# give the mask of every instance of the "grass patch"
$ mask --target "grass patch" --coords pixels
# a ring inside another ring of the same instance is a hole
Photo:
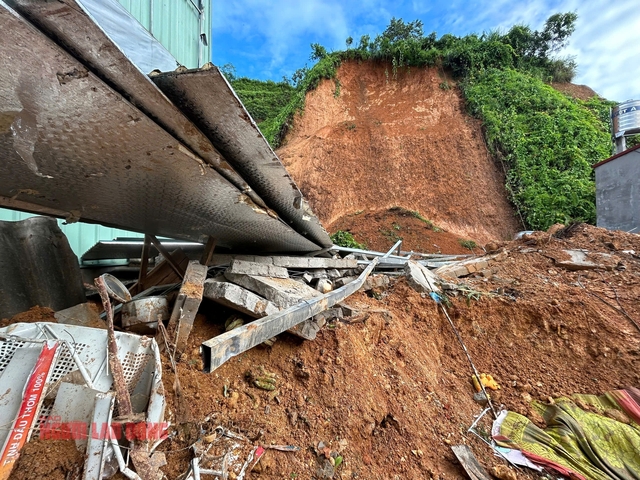
[[[471,250],[478,247],[477,243],[476,242],[471,240],[466,240],[460,239],[458,240],[460,244],[463,248],[465,248]]]
[[[344,231],[339,230],[330,236],[332,242],[336,245],[349,248],[366,249],[366,245],[361,243],[357,242],[351,233]]]

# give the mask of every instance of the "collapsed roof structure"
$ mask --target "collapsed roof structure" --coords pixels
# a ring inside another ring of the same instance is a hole
[[[0,73],[0,95],[3,107],[0,135],[0,158],[5,166],[0,173],[0,205],[65,218],[69,221],[89,221],[145,233],[201,242],[213,236],[218,245],[232,249],[272,252],[309,252],[331,246],[331,241],[293,181],[219,71],[214,67],[203,71],[178,73],[159,77],[158,83],[176,103],[130,60],[131,54],[112,38],[118,31],[100,26],[93,20],[110,15],[98,2],[67,2],[63,5],[26,0],[0,2],[1,55],[11,60],[12,67]],[[218,99],[198,104],[187,96],[203,80],[214,89]]]

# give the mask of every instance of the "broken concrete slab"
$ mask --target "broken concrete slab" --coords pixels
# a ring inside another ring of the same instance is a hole
[[[438,279],[430,270],[418,263],[410,259],[405,266],[404,270],[407,281],[413,289],[421,293],[440,292],[440,287],[438,287],[436,283]]]
[[[230,281],[248,289],[272,302],[277,306],[281,308],[287,308],[297,304],[303,299],[307,299],[322,295],[321,293],[305,284],[291,279],[274,278],[259,276],[242,275],[225,272],[225,277]]]
[[[279,309],[277,306],[268,300],[236,284],[225,281],[224,277],[220,276],[213,279],[209,279],[205,281],[204,288],[204,297],[215,302],[233,309],[245,314],[253,318],[260,318],[277,313]]]
[[[236,255],[226,254],[213,254],[210,263],[212,265],[229,265],[233,259],[257,263],[272,265],[286,268],[295,269],[352,269],[357,268],[357,259],[341,258],[336,259],[332,258],[306,257],[268,256]]]
[[[286,279],[244,275],[225,273],[225,277],[229,280],[248,289],[272,302],[277,306],[284,309],[299,304],[302,300],[314,298],[322,295],[319,291],[303,283],[287,278]],[[313,319],[309,319],[296,325],[288,330],[292,333],[308,340],[313,340],[321,327]]]
[[[487,269],[489,266],[489,262],[494,260],[498,255],[493,256],[475,257],[470,259],[442,266],[433,271],[434,274],[439,277],[449,279],[453,279],[466,276]]]
[[[612,270],[618,263],[614,256],[604,253],[588,252],[584,250],[563,250],[564,254],[570,258],[562,260],[555,259],[556,265],[571,271],[595,269],[599,269]]]
[[[278,278],[289,278],[289,276],[286,268],[281,267],[264,263],[259,263],[236,259],[233,259],[230,263],[230,265],[227,271],[231,274],[240,274]]]

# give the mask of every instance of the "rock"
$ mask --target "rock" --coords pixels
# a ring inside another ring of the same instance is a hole
[[[333,290],[333,286],[330,280],[326,279],[319,279],[316,285],[316,290],[317,290],[322,293],[325,294]]]
[[[475,401],[483,406],[484,406],[488,404],[488,400],[484,392],[481,391],[479,392],[474,393],[473,397],[474,401]]]
[[[514,471],[511,470],[508,466],[504,465],[499,465],[495,467],[494,466],[491,473],[497,478],[501,480],[517,480],[517,476]]]
[[[373,274],[366,279],[362,288],[363,291],[367,291],[372,290],[378,288],[386,288],[389,284],[389,278],[387,275],[379,274]]]

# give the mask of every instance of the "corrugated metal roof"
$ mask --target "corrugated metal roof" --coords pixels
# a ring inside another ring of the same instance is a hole
[[[317,249],[317,245],[305,239],[281,221],[258,207],[235,187],[100,80],[53,42],[0,2],[0,56],[11,60],[11,69],[0,69],[0,94],[7,110],[6,127],[0,134],[0,159],[4,163],[0,175],[0,193],[3,205],[27,204],[34,211],[52,213],[164,236],[201,241],[208,235],[214,236],[221,245],[241,249],[272,251],[309,251]]]
[[[296,184],[266,140],[242,103],[217,67],[179,72],[166,72],[153,77],[153,80],[172,101],[187,114],[192,121],[203,131],[225,158],[253,188],[263,200],[297,231],[316,243],[325,247],[331,246],[332,243],[317,217],[312,213]]]

